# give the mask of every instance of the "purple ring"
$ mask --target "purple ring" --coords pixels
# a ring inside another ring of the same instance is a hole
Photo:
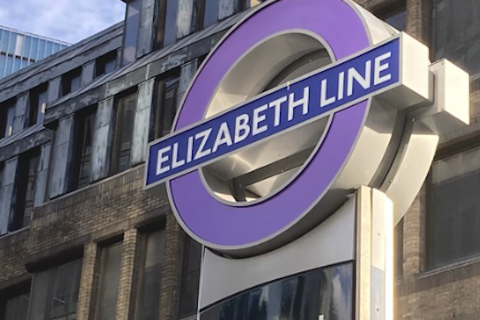
[[[214,199],[205,188],[197,170],[169,181],[170,198],[178,219],[196,239],[213,248],[238,248],[260,243],[277,235],[287,229],[304,216],[309,209],[324,195],[342,168],[355,144],[356,139],[362,130],[369,103],[364,101],[335,114],[326,136],[316,154],[296,179],[274,196],[262,202],[249,206],[238,207],[225,204]],[[191,124],[202,120],[207,106],[221,80],[233,64],[247,51],[257,43],[270,36],[283,31],[303,29],[319,35],[331,48],[337,60],[344,58],[370,46],[368,34],[361,19],[351,6],[340,0],[282,0],[273,2],[253,14],[235,28],[217,48],[197,76],[186,97],[174,127],[178,130]]]

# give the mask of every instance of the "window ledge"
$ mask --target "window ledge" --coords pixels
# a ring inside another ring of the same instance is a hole
[[[438,267],[436,267],[420,273],[418,277],[418,279],[422,279],[449,271],[472,265],[479,263],[480,263],[480,256],[475,256],[473,257],[467,258],[463,260],[450,263],[450,264]]]

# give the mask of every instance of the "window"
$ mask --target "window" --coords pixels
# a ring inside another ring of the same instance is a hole
[[[82,264],[82,259],[76,260],[42,272],[36,273],[33,279],[32,293],[29,320],[55,320],[59,319],[66,320],[72,320],[76,319],[76,315],[79,291],[81,270]]]
[[[176,40],[176,25],[178,4],[178,0],[163,0],[158,7],[158,24],[156,38],[156,49],[159,49],[170,44],[174,43]]]
[[[435,56],[434,60],[438,60],[442,58],[448,59],[469,72],[471,76],[480,74],[480,65],[478,62],[480,59],[480,2],[477,0],[465,0],[461,1],[451,0],[434,0],[433,25],[433,37]]]
[[[480,184],[480,148],[463,152],[444,159],[438,160],[433,163],[429,179],[427,217],[427,267],[432,268],[441,266],[480,254],[480,235],[478,231],[480,227],[480,198],[477,191]]]
[[[16,199],[14,209],[14,214],[10,217],[9,226],[9,231],[14,231],[22,228],[28,226],[32,218],[34,206],[35,190],[36,181],[38,170],[40,155],[40,151],[37,149],[20,156],[17,173],[17,182]]]
[[[218,19],[218,10],[219,0],[200,0],[198,5],[197,20],[197,30],[201,30],[217,23]]]
[[[27,314],[29,306],[30,300],[30,283],[25,283],[15,288],[9,289],[6,291],[7,296],[0,296],[0,320],[27,320]]]
[[[95,319],[100,320],[115,320],[119,287],[119,283],[121,267],[122,248],[122,244],[121,242],[109,247],[103,248],[102,253],[101,261],[100,280],[99,285],[97,306]]]
[[[374,14],[387,23],[395,28],[400,31],[405,31],[406,27],[406,1],[405,0],[401,1],[398,1],[395,3],[382,8]]]
[[[183,266],[183,270],[181,286],[180,311],[180,318],[184,318],[190,316],[195,315],[197,311],[198,301],[199,287],[202,253],[202,246],[198,243],[189,237],[188,237],[184,253]]]
[[[165,239],[164,241],[164,230],[160,230],[146,235],[145,240],[145,254],[143,258],[142,272],[140,276],[139,287],[137,298],[137,320],[159,320],[159,310],[158,306],[160,301],[161,263],[163,256]]]
[[[115,174],[124,171],[130,167],[130,154],[133,135],[134,118],[135,118],[137,99],[137,94],[136,92],[120,98],[117,102],[116,113],[115,132],[112,156],[111,174]]]
[[[66,95],[70,93],[78,90],[81,86],[81,79],[82,69],[81,67],[67,73],[62,76],[62,95]]]
[[[117,51],[113,51],[97,59],[95,69],[96,77],[113,72],[116,68]]]
[[[47,83],[37,87],[30,92],[30,99],[29,122],[29,127],[39,123],[42,123],[44,118],[46,107],[48,94],[47,93],[48,85]]]
[[[177,109],[177,96],[179,79],[176,75],[157,82],[157,99],[156,108],[153,108],[153,113],[149,141],[153,140],[169,134],[172,128],[173,121],[175,117]]]
[[[87,110],[76,115],[75,122],[75,132],[76,142],[74,146],[74,158],[72,179],[71,183],[70,190],[74,190],[82,188],[88,185],[90,181],[92,145],[94,131],[96,108],[88,108]]]
[[[0,139],[6,137],[10,136],[13,132],[13,125],[15,113],[15,102],[14,100],[10,100],[0,105]]]
[[[141,0],[132,0],[127,3],[126,17],[124,31],[123,48],[122,65],[126,65],[136,60],[136,53],[138,34],[140,24],[140,20]]]
[[[395,262],[394,266],[395,268],[394,273],[397,278],[401,278],[403,274],[403,235],[404,219],[402,218],[399,223],[395,226],[394,233],[394,256]]]

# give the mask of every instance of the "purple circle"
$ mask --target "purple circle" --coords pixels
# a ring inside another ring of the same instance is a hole
[[[198,171],[194,171],[169,181],[170,199],[180,221],[196,239],[213,248],[237,248],[257,244],[282,232],[304,216],[307,212],[326,192],[345,163],[363,126],[367,111],[367,102],[365,101],[336,113],[320,147],[310,162],[298,176],[285,188],[274,196],[259,203],[244,207],[230,206],[218,201],[205,189]],[[197,76],[186,97],[175,124],[177,130],[202,120],[207,106],[222,78],[241,56],[257,43],[272,35],[283,31],[303,29],[319,35],[328,44],[337,60],[344,58],[370,46],[369,37],[361,19],[351,6],[340,0],[280,0],[272,3],[257,11],[236,27],[230,33],[217,48]]]

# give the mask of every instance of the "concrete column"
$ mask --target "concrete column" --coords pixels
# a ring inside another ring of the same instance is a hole
[[[218,20],[221,20],[231,16],[239,11],[238,4],[239,6],[239,1],[235,0],[221,0],[223,1],[219,1],[218,10]]]
[[[176,35],[178,39],[182,38],[190,34],[195,31],[196,19],[197,19],[196,14],[196,6],[198,5],[198,1],[194,0],[179,0],[178,5],[177,24]]]
[[[62,79],[61,81],[61,76],[57,76],[59,77],[54,78],[49,81],[48,90],[48,101],[49,103],[55,101],[60,98],[61,90],[61,85]]]
[[[139,260],[140,256],[139,252],[140,242],[140,236],[137,229],[130,229],[124,233],[124,238],[122,246],[122,257],[119,284],[119,291],[116,316],[116,320],[128,320],[134,318],[135,305],[137,292],[138,282]]]
[[[35,190],[34,207],[38,207],[44,203],[46,194],[48,179],[49,166],[50,162],[51,146],[51,141],[41,146],[41,150],[40,159],[38,170],[35,182]]]
[[[185,234],[176,220],[173,214],[169,214],[166,219],[165,238],[165,250],[161,268],[161,286],[162,290],[160,294],[159,311],[159,319],[170,320],[178,319],[178,311],[180,287],[179,287],[182,272],[183,258],[183,251],[185,240]]]
[[[68,192],[68,186],[70,171],[70,164],[72,159],[74,126],[74,114],[72,114],[59,120],[58,126],[55,131],[53,145],[52,164],[52,168],[55,168],[51,173],[49,189],[49,194],[51,199]]]
[[[154,78],[142,83],[138,87],[138,93],[136,114],[135,116],[133,132],[133,138],[131,152],[131,162],[133,166],[144,161],[147,148],[149,130],[150,116],[152,112],[153,98],[155,79]]]
[[[79,295],[77,309],[77,320],[86,320],[93,319],[95,314],[96,288],[98,284],[98,277],[100,261],[100,251],[96,243],[90,243],[84,246],[83,263],[81,273]]]
[[[83,65],[82,69],[81,82],[81,86],[83,87],[90,83],[94,80],[95,76],[95,60],[93,61],[91,61]]]
[[[153,41],[156,30],[156,26],[154,22],[156,9],[156,3],[159,1],[151,0],[143,0],[140,15],[140,21],[138,37],[137,44],[137,50],[136,54],[137,58],[145,55],[153,51]]]
[[[8,232],[8,226],[10,218],[14,211],[13,204],[14,206],[14,185],[15,183],[18,164],[18,156],[4,162],[2,173],[2,178],[0,182],[0,235],[4,234]]]
[[[17,97],[15,108],[15,113],[13,125],[13,134],[14,134],[21,131],[27,126],[28,120],[28,111],[29,97],[29,93],[27,92]]]
[[[93,182],[99,180],[108,176],[110,164],[111,147],[113,140],[114,97],[110,97],[110,98],[103,100],[98,103],[98,107],[96,115],[92,151],[92,167],[90,181]]]
[[[198,68],[198,59],[197,59],[181,66],[180,76],[179,81],[179,85],[177,93],[177,109],[179,108],[182,101],[183,97],[191,82]]]

